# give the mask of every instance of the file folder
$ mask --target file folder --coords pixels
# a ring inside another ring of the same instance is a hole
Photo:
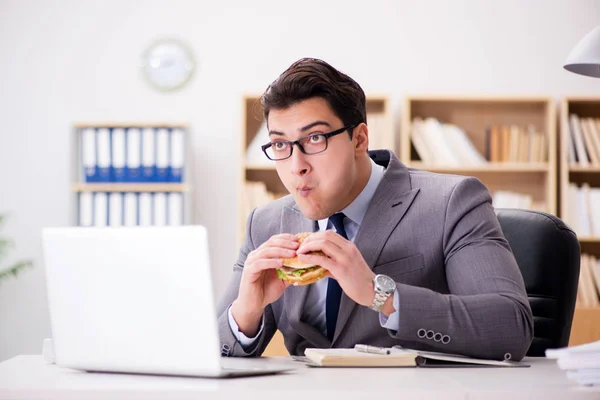
[[[142,173],[141,170],[141,156],[142,152],[141,141],[141,133],[139,128],[129,128],[126,133],[126,159],[125,182],[140,182]]]
[[[175,183],[179,183],[183,182],[183,173],[185,157],[184,132],[180,129],[175,129],[171,131],[170,144],[170,181]]]
[[[80,149],[81,161],[83,168],[84,181],[89,183],[98,182],[98,172],[96,152],[97,148],[96,143],[96,131],[92,128],[87,128],[80,131]]]
[[[94,192],[94,218],[93,222],[94,226],[99,227],[103,227],[107,226],[108,220],[108,208],[107,193],[101,192]]]
[[[111,131],[112,169],[112,181],[117,182],[125,182],[125,161],[126,155],[125,134],[125,130],[121,128],[116,128]]]
[[[167,210],[166,193],[158,192],[154,193],[153,204],[153,224],[156,226],[163,226],[167,225]]]
[[[169,161],[169,132],[166,128],[162,128],[157,130],[156,139],[156,168],[157,182],[167,182],[170,180]]]
[[[113,192],[109,194],[109,206],[108,210],[109,222],[109,226],[114,227],[118,227],[123,225],[123,194],[119,192]]]
[[[97,142],[98,150],[97,154],[98,176],[97,182],[111,182],[111,147],[110,132],[108,128],[101,128],[97,130]]]
[[[124,194],[123,209],[124,213],[123,218],[123,225],[129,227],[138,225],[138,194],[134,192],[128,192]]]
[[[152,182],[156,181],[155,171],[156,169],[156,142],[154,129],[150,128],[144,128],[142,134],[142,182]]]
[[[93,196],[92,192],[79,192],[79,219],[78,223],[80,226],[89,227],[93,226],[93,219],[94,215],[93,210]]]
[[[176,226],[183,225],[184,218],[183,207],[183,195],[180,193],[169,193],[168,198],[168,225],[172,226]]]
[[[151,193],[145,192],[139,194],[138,203],[139,210],[138,219],[140,226],[149,226],[153,224],[153,210],[152,197]]]

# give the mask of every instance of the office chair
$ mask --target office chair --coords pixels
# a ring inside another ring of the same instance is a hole
[[[563,347],[568,345],[576,299],[580,266],[580,245],[575,233],[558,217],[542,212],[518,209],[495,209],[503,232],[511,247],[524,279],[526,289],[534,318],[534,337],[526,356],[544,356],[546,349]]]

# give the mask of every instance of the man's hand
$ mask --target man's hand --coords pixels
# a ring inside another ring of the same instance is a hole
[[[318,264],[329,271],[333,278],[337,280],[343,290],[353,301],[364,306],[371,306],[374,296],[373,279],[375,275],[365,261],[355,244],[331,230],[314,233],[306,238],[297,252],[300,261]],[[321,250],[327,257],[317,255],[307,254],[308,252]]]
[[[256,249],[249,253],[244,265],[238,297],[232,304],[231,312],[241,332],[250,337],[255,336],[259,329],[262,315],[265,307],[280,298],[289,282],[278,279],[276,269],[282,266],[282,259],[294,257],[299,244],[294,234],[280,234],[273,236]]]

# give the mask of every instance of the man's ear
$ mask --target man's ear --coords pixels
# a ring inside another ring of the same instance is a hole
[[[353,139],[355,150],[356,155],[363,155],[368,150],[369,140],[369,135],[368,126],[364,123],[360,123],[356,128],[354,128]]]

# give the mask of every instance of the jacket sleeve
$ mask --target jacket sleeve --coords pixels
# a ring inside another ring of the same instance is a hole
[[[455,186],[448,200],[443,229],[443,246],[445,269],[450,294],[441,294],[425,288],[397,283],[399,298],[399,322],[397,331],[387,330],[391,336],[443,352],[461,354],[477,358],[502,359],[509,353],[512,360],[521,360],[525,355],[533,338],[533,318],[521,273],[508,243],[504,236],[491,202],[491,197],[485,186],[476,178],[465,178]]]
[[[277,328],[271,305],[267,306],[263,315],[264,325],[262,332],[257,338],[256,345],[246,351],[237,340],[230,327],[228,316],[228,309],[238,295],[244,263],[249,253],[255,249],[253,244],[251,235],[252,231],[252,223],[256,210],[252,210],[247,220],[245,239],[239,253],[238,259],[233,268],[233,272],[229,282],[228,286],[217,307],[218,322],[218,326],[221,345],[220,349],[221,355],[226,356],[244,357],[253,356],[260,356],[272,338]]]

